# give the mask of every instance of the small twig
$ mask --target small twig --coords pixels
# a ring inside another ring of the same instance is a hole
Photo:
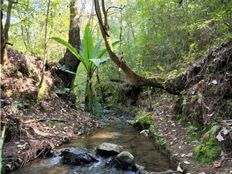
[[[106,12],[108,15],[108,11],[111,9],[116,9],[123,10],[124,9],[124,5],[123,7],[113,6],[111,6],[107,8]]]
[[[37,121],[37,122],[41,122],[50,121],[63,122],[68,122],[66,120],[58,119],[40,119],[38,120]]]
[[[5,44],[13,46],[13,44],[8,42],[5,43]]]

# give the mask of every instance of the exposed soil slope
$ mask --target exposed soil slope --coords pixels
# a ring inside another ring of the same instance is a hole
[[[77,109],[72,102],[59,98],[54,91],[56,85],[62,84],[61,82],[55,74],[56,66],[51,64],[46,64],[45,83],[47,87],[44,93],[44,100],[39,102],[35,100],[38,94],[38,86],[40,78],[42,66],[42,59],[38,57],[28,56],[24,55],[13,49],[9,49],[8,51],[10,63],[7,67],[1,67],[2,74],[1,75],[1,126],[6,125],[7,128],[5,141],[3,149],[3,157],[4,169],[6,173],[10,171],[23,166],[27,162],[41,156],[48,155],[53,148],[69,141],[69,139],[75,135],[77,135],[89,132],[91,128],[97,126],[97,123],[91,115],[80,109]]]

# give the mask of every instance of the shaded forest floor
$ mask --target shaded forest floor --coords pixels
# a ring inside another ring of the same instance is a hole
[[[55,64],[47,64],[45,75],[45,90],[43,91],[42,100],[36,101],[38,94],[38,84],[40,79],[42,66],[42,58],[36,57],[26,56],[12,49],[9,49],[9,59],[11,63],[9,67],[1,67],[2,74],[1,79],[1,124],[7,124],[7,129],[5,142],[3,150],[4,164],[6,171],[13,170],[22,166],[27,162],[38,157],[49,155],[50,150],[64,143],[68,143],[73,136],[84,134],[88,134],[92,128],[100,126],[100,122],[82,109],[78,108],[69,100],[70,96],[65,99],[59,96],[55,93],[56,87],[62,83],[55,73],[57,68]],[[174,159],[179,163],[184,163],[191,174],[204,172],[207,174],[228,174],[232,172],[232,161],[230,158],[224,159],[219,159],[211,164],[202,166],[196,164],[192,159],[193,149],[200,139],[191,139],[189,132],[189,128],[187,123],[181,124],[173,110],[175,104],[178,100],[176,96],[157,91],[151,97],[146,95],[141,94],[138,99],[135,108],[149,110],[162,137],[165,139]],[[211,84],[212,79],[209,79],[203,84],[212,86],[217,84]],[[133,107],[128,105],[127,111],[131,111]],[[223,81],[230,83],[231,78],[227,79]],[[220,85],[218,77],[216,82]],[[231,71],[227,69],[224,71]],[[227,76],[232,77],[226,73]],[[205,115],[209,115],[207,112]]]

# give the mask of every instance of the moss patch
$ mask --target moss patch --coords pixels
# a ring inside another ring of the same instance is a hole
[[[143,111],[139,111],[136,116],[135,120],[129,121],[127,122],[130,124],[140,129],[148,129],[154,122],[152,118],[150,113]]]
[[[219,127],[217,126],[213,126],[209,131],[205,133],[202,139],[202,143],[195,148],[194,151],[194,159],[197,163],[201,164],[205,164],[209,163],[213,161],[219,157],[221,152],[221,148],[217,141],[215,137],[215,135]]]
[[[43,100],[45,97],[48,87],[46,83],[44,82],[43,82],[40,89],[39,88],[38,97],[37,99],[39,100]]]

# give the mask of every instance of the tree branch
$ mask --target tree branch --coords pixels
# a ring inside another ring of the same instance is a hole
[[[112,6],[111,6],[107,8],[106,12],[108,15],[109,10],[112,9],[116,9],[123,10],[124,8],[125,7]]]
[[[95,5],[95,9],[99,24],[102,31],[103,32],[105,33],[103,34],[109,37],[108,30],[105,26],[102,19],[101,11],[100,7],[99,2],[98,0],[94,0]]]

